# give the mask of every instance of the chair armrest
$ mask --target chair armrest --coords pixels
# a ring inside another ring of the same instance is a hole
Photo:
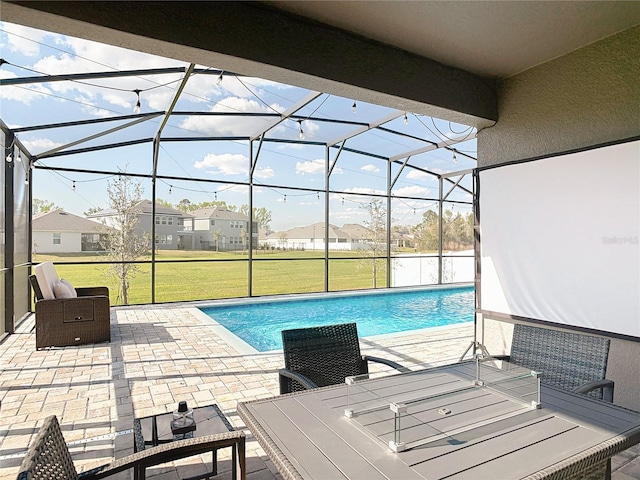
[[[387,365],[401,372],[406,373],[411,371],[408,368],[390,360],[378,357],[373,356],[363,355],[362,358],[366,361],[370,361]]]
[[[280,392],[281,394],[286,393],[290,393],[290,390],[286,386],[288,380],[292,380],[296,381],[302,385],[304,389],[311,389],[316,388],[319,386],[310,379],[304,375],[287,369],[279,369]]]
[[[109,291],[108,287],[98,286],[100,287],[80,287],[76,288],[77,295],[80,297],[95,296],[105,296],[109,297]]]
[[[167,443],[135,453],[107,464],[97,467],[79,474],[78,479],[101,479],[132,468],[141,469],[171,461],[210,452],[214,449],[238,446],[239,458],[241,472],[240,479],[246,478],[244,447],[245,443],[245,436],[243,431],[233,431]]]
[[[608,402],[613,403],[614,386],[614,382],[611,380],[605,379],[603,380],[591,381],[580,386],[573,390],[575,393],[584,394],[588,393],[592,391],[602,389],[603,395],[603,400]]]

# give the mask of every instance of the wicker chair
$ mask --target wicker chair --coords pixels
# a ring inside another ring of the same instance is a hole
[[[228,432],[167,443],[138,452],[108,464],[78,474],[76,470],[63,436],[56,416],[50,416],[45,419],[44,423],[25,456],[16,480],[85,479],[96,479],[105,478],[120,472],[133,469],[135,478],[145,480],[145,468],[212,451],[219,448],[229,447],[236,448],[241,480],[246,480],[245,455],[245,434],[241,431]]]
[[[520,324],[515,324],[510,356],[498,357],[507,359],[513,363],[541,373],[541,381],[546,384],[608,401],[613,403],[614,382],[605,378],[610,341],[606,338]]]
[[[107,342],[111,340],[110,325],[110,312],[109,291],[107,287],[90,287],[72,288],[76,296],[69,298],[57,298],[55,293],[61,282],[53,264],[49,262],[44,262],[34,267],[35,275],[29,276],[36,298],[35,308],[36,338],[36,348],[70,346],[94,343]]]
[[[342,383],[347,376],[354,376],[368,373],[368,360],[384,364],[406,373],[409,370],[395,362],[381,358],[361,355],[360,350],[356,323],[350,323],[298,329],[284,330],[282,334],[285,368],[279,371],[280,394]]]

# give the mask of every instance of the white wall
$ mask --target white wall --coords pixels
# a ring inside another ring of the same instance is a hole
[[[35,253],[76,253],[81,252],[81,233],[73,232],[35,232],[34,230],[32,239]],[[60,244],[53,244],[53,233],[60,233],[61,237]]]

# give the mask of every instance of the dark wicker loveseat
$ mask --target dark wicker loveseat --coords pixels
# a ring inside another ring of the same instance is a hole
[[[110,312],[109,291],[107,287],[88,287],[74,288],[67,282],[58,277],[54,265],[50,262],[44,262],[34,267],[35,274],[29,277],[36,296],[35,312],[36,334],[36,348],[69,346],[94,343],[107,342],[111,340],[110,325]]]

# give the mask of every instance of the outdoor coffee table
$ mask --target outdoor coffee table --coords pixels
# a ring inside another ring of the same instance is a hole
[[[539,403],[536,389],[528,388],[521,402],[505,394],[504,385],[518,395],[522,381],[497,382],[497,388],[471,388],[476,369],[471,361],[456,364],[367,380],[362,384],[365,388],[344,384],[310,390],[237,404],[238,413],[285,479],[413,479],[417,480],[498,478],[517,479],[604,478],[612,456],[640,442],[640,413],[587,397],[544,385],[540,387]],[[398,416],[388,407],[397,405]]]
[[[174,441],[174,435],[171,429],[172,412],[134,419],[134,450],[138,451]],[[192,437],[199,437],[235,431],[233,427],[217,405],[213,405],[198,407],[193,410],[196,427]],[[239,438],[231,445],[232,451],[232,478],[236,480],[237,476],[236,464],[239,456],[242,478],[246,475],[244,465],[245,451],[244,438]],[[229,447],[228,443],[212,447],[212,467],[211,471],[189,478],[192,480],[211,477],[217,474],[217,449]]]

